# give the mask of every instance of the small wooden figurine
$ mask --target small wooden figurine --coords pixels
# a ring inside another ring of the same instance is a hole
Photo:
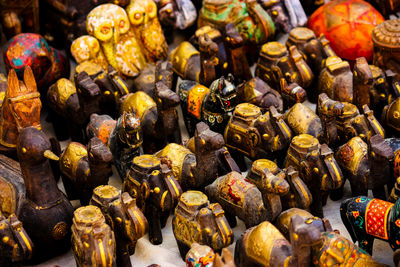
[[[88,138],[97,137],[109,148],[113,156],[113,160],[121,179],[125,179],[128,170],[134,157],[140,155],[140,148],[143,142],[140,121],[135,113],[124,113],[118,118],[117,122],[110,117],[111,116],[105,115],[92,114],[90,121],[86,129],[86,131]]]
[[[360,247],[369,253],[372,254],[374,239],[377,238],[388,242],[393,250],[395,250],[399,248],[400,233],[398,224],[400,224],[399,215],[400,200],[396,201],[395,204],[374,198],[369,198],[365,196],[356,197],[350,198],[342,202],[340,209],[341,218],[347,230],[350,234],[354,242],[358,241]]]
[[[136,77],[147,64],[147,61],[141,46],[142,46],[141,41],[137,39],[133,30],[127,13],[122,7],[112,4],[103,4],[95,8],[87,15],[86,26],[88,34],[96,38],[99,42],[109,64],[121,74],[130,77]],[[141,12],[138,16],[139,25],[143,23],[144,19]],[[154,3],[154,8],[151,13],[154,14],[158,14]]]
[[[275,34],[275,26],[271,18],[268,14],[256,0],[252,0],[244,2],[238,0],[228,1],[204,0],[202,7],[199,13],[198,24],[199,28],[206,25],[209,25],[222,31],[225,26],[229,23],[234,23],[236,28],[240,35],[244,37],[245,44],[259,45],[264,43]]]
[[[186,29],[194,24],[197,18],[197,11],[191,0],[156,0],[153,2],[157,3],[158,11],[158,17],[163,27],[170,28],[176,28],[182,30]]]
[[[100,208],[106,219],[107,224],[110,225],[115,234],[115,238],[117,255],[117,266],[131,266],[130,255],[134,254],[136,244],[137,240],[146,234],[148,226],[147,219],[136,205],[136,199],[132,198],[128,193],[122,193],[116,188],[110,185],[103,185],[93,189],[93,195],[89,203]]]
[[[229,225],[227,220],[224,215],[224,211],[218,203],[209,203],[207,196],[199,191],[187,191],[180,197],[177,208],[176,207],[172,224],[175,238],[177,242],[181,257],[184,259],[192,244],[196,242],[202,245],[208,245],[215,251],[219,251],[223,248],[229,246],[233,241],[233,232]],[[194,235],[191,233],[197,233]]]
[[[168,218],[171,212],[175,207],[177,201],[182,193],[182,190],[172,171],[172,166],[168,159],[162,158],[160,159],[152,155],[144,155],[135,157],[123,185],[123,191],[127,192],[132,196],[137,199],[139,208],[142,209],[149,221],[149,238],[151,243],[157,245],[162,243],[163,239],[161,229],[165,227]]]
[[[72,223],[73,209],[67,198],[58,188],[52,170],[50,166],[49,159],[58,160],[58,158],[51,150],[51,145],[46,135],[41,131],[33,127],[28,127],[22,129],[18,138],[17,151],[26,188],[26,200],[20,212],[19,217],[33,242],[35,245],[35,251],[33,257],[36,260],[47,258],[61,253],[67,250],[70,245],[70,228]]]
[[[0,211],[0,238],[2,241],[0,245],[0,262],[1,266],[8,267],[19,265],[22,262],[28,260],[32,257],[34,246],[30,238],[24,228],[22,223],[15,214],[11,214],[7,219]]]
[[[256,66],[255,75],[265,81],[273,88],[279,88],[281,79],[284,78],[289,83],[296,83],[304,88],[308,88],[311,84],[314,78],[314,74],[295,45],[291,45],[288,49],[285,45],[278,42],[268,42],[262,46],[259,58]]]
[[[323,130],[320,118],[316,115],[314,111],[304,104],[302,103],[297,103],[289,109],[283,116],[283,119],[290,128],[295,135],[304,134],[308,134],[315,137],[319,139],[323,137]]]
[[[285,167],[293,166],[299,173],[300,177],[308,187],[312,195],[313,201],[310,207],[312,214],[320,217],[324,217],[322,208],[330,191],[334,189],[338,189],[343,183],[343,175],[339,166],[334,157],[333,151],[325,144],[321,145],[315,137],[307,134],[301,134],[294,137],[287,152],[287,156],[285,162]]]
[[[181,105],[186,127],[191,137],[194,134],[195,126],[198,122],[203,121],[208,124],[212,131],[220,133],[224,131],[229,119],[229,113],[233,111],[238,101],[237,96],[236,89],[230,78],[226,79],[222,77],[213,82],[209,88],[195,82],[186,80],[182,81],[179,85],[178,92],[181,101]]]
[[[3,54],[5,64],[8,70],[15,69],[19,77],[22,78],[25,69],[28,65],[32,70],[36,80],[39,91],[46,93],[48,87],[60,78],[69,76],[69,62],[61,52],[49,46],[45,40],[41,35],[32,33],[21,33],[9,40]]]
[[[19,133],[23,128],[31,126],[41,129],[40,120],[40,114],[42,105],[40,99],[40,95],[37,89],[35,78],[31,69],[28,65],[24,71],[24,77],[23,82],[19,81],[15,70],[11,69],[8,76],[8,84],[1,110],[0,125],[0,151],[14,155],[15,153],[16,146]]]
[[[94,188],[100,185],[108,184],[108,178],[112,175],[111,164],[113,159],[113,155],[104,143],[97,137],[92,137],[86,147],[78,142],[71,142],[60,156],[60,169],[62,173],[64,186],[70,200],[74,199],[74,196],[80,199],[82,205],[87,205],[91,197]]]
[[[292,26],[288,13],[286,10],[285,3],[287,3],[287,1],[279,0],[276,1],[272,0],[257,0],[260,4],[267,12],[272,19],[275,25],[277,31],[287,33],[291,30]]]
[[[373,64],[385,70],[389,69],[398,74],[400,73],[400,53],[399,55],[400,48],[398,43],[396,40],[400,30],[400,19],[390,19],[380,24],[373,29],[372,34],[372,38],[374,50],[373,60]]]
[[[165,157],[170,160],[174,176],[181,186],[184,191],[190,189],[200,189],[213,182],[218,176],[218,172],[219,156],[216,152],[224,147],[224,140],[221,134],[211,131],[209,127],[204,122],[200,122],[196,126],[194,141],[195,154],[184,146],[173,143],[168,144],[165,148],[155,154],[158,158]]]
[[[185,258],[186,266],[189,267],[214,267],[215,254],[213,250],[213,249],[206,245],[201,245],[197,243],[193,243]]]
[[[103,70],[107,71],[109,65],[105,56],[101,48],[99,41],[95,37],[88,35],[83,35],[73,41],[70,48],[71,53],[77,63],[80,64],[86,61],[92,62],[97,64],[101,66]]]
[[[71,240],[73,253],[78,267],[100,266],[105,267],[116,267],[116,241],[114,233],[110,227],[106,222],[105,218],[98,207],[90,205],[81,207],[74,211],[73,224],[71,228],[72,232],[72,236]]]
[[[260,107],[247,103],[243,103],[238,105],[237,105],[229,122],[225,130],[224,135],[226,146],[252,159],[266,158],[277,152],[280,152],[287,148],[293,135],[292,131],[282,118],[282,114],[278,113],[272,105],[269,112],[262,114]]]

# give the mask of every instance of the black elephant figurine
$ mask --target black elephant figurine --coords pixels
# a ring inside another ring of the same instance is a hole
[[[107,115],[92,114],[89,124],[87,126],[86,131],[88,138],[98,137],[104,144],[108,146],[113,156],[113,160],[121,179],[125,179],[128,170],[134,157],[139,155],[141,146],[143,141],[142,136],[142,131],[139,120],[135,113],[124,113],[116,121]]]
[[[394,203],[384,201],[379,199],[366,197],[367,196],[360,196],[347,199],[343,201],[340,207],[340,213],[342,221],[354,242],[358,241],[359,246],[363,249],[372,254],[374,239],[377,238],[388,242],[393,250],[400,248],[400,200],[398,200]]]
[[[123,191],[128,193],[134,198],[136,198],[138,207],[143,211],[149,223],[149,238],[151,243],[156,245],[161,244],[163,240],[161,228],[165,227],[168,218],[171,212],[175,207],[179,198],[182,193],[182,190],[172,171],[172,166],[170,161],[166,158],[159,158],[153,155],[146,154],[135,157],[123,185]]]
[[[80,143],[74,142],[69,143],[67,147],[60,156],[60,169],[62,173],[63,183],[67,194],[70,200],[75,198],[79,198],[82,205],[87,205],[89,201],[94,188],[100,185],[107,184],[109,178],[112,174],[111,164],[113,159],[113,155],[106,145],[97,137],[92,137],[86,147]]]

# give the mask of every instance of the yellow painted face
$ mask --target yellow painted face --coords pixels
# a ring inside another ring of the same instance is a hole
[[[88,15],[86,24],[88,33],[93,36],[97,39],[102,42],[109,42],[114,36],[114,41],[118,43],[119,35],[121,34],[125,34],[130,28],[128,16],[127,15],[123,8],[113,4],[103,4],[93,9]]]
[[[97,58],[100,51],[100,45],[97,39],[91,36],[87,35],[83,35],[75,40],[74,41],[71,46],[71,53],[76,61],[78,62],[76,63],[81,63],[88,60],[93,60]]]
[[[140,25],[145,24],[153,19],[157,17],[157,7],[153,0],[132,0],[130,4],[126,9],[129,17],[130,21],[134,27]]]

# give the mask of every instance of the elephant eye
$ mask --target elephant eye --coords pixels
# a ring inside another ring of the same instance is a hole
[[[106,27],[102,27],[101,32],[103,34],[108,34],[110,30],[110,27],[104,26]]]
[[[140,20],[142,15],[143,14],[137,13],[136,14],[135,12],[134,17],[136,20]]]
[[[272,10],[272,15],[274,16],[278,16],[279,12],[278,14],[278,11],[274,10],[273,12]]]
[[[119,23],[119,27],[122,28],[125,26],[125,21],[123,20],[122,19]]]

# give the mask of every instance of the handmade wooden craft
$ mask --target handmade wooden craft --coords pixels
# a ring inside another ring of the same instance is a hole
[[[0,3],[1,16],[0,23],[2,26],[2,30],[8,39],[22,32],[33,32],[38,33],[40,29],[39,16],[39,0],[19,0],[14,2],[2,1]]]
[[[30,238],[24,228],[21,222],[15,214],[11,214],[7,219],[0,210],[0,237],[2,241],[0,245],[1,253],[0,262],[1,266],[7,267],[12,266],[18,265],[22,262],[28,260],[32,257],[34,246]]]
[[[196,125],[196,129],[194,137],[195,148],[195,153],[193,153],[184,146],[173,143],[168,144],[165,148],[155,154],[158,158],[165,157],[171,161],[172,170],[175,177],[184,191],[191,189],[200,189],[213,182],[218,177],[219,161],[220,163],[218,151],[224,147],[224,140],[221,134],[212,131],[205,123],[201,122]]]
[[[99,42],[109,64],[120,73],[129,77],[136,77],[147,64],[147,62],[142,46],[141,42],[136,36],[127,13],[123,8],[113,4],[103,4],[95,8],[87,15],[86,26],[88,34],[95,37]],[[144,18],[142,14],[138,14],[138,34],[140,34],[140,25],[144,22]],[[153,14],[157,14],[156,6],[151,12]]]
[[[74,211],[73,224],[71,228],[72,232],[72,239],[71,237],[72,248],[77,266],[82,267],[96,266],[111,267],[116,267],[116,241],[114,233],[108,224],[107,224],[104,216],[99,208],[95,206],[90,205],[81,207]]]
[[[283,112],[283,101],[281,96],[279,92],[273,89],[266,83],[262,79],[255,77],[239,85],[236,90],[239,103],[250,103],[255,105],[261,108],[263,112],[267,111],[271,106],[274,106],[278,112]]]
[[[185,124],[190,136],[193,136],[196,124],[201,121],[207,123],[211,130],[220,133],[224,131],[229,119],[229,113],[233,111],[238,101],[237,97],[236,88],[229,77],[226,79],[222,77],[213,82],[209,88],[192,81],[185,80],[180,83],[178,89],[178,94],[180,98]]]
[[[363,249],[372,254],[374,239],[377,238],[388,242],[393,250],[400,248],[399,235],[399,210],[400,200],[393,203],[374,198],[370,198],[363,196],[350,198],[342,202],[340,210],[342,221],[346,227],[354,242],[358,241],[359,246]]]
[[[92,62],[97,64],[101,66],[107,72],[109,64],[101,48],[99,41],[95,37],[88,35],[82,35],[73,41],[70,48],[70,51],[76,62],[80,64],[86,61]]]
[[[274,224],[278,230],[282,233],[287,240],[291,240],[290,239],[291,218],[295,215],[297,215],[306,220],[309,219],[313,220],[313,222],[316,220],[322,220],[317,217],[313,216],[310,212],[304,209],[296,208],[291,208],[281,212],[277,218]],[[328,219],[322,219],[325,220],[329,223]],[[325,230],[325,226],[321,229]]]
[[[273,88],[279,88],[281,78],[286,79],[288,83],[296,83],[304,88],[308,88],[311,84],[314,78],[314,74],[295,45],[291,45],[288,49],[285,45],[275,41],[273,42],[268,42],[262,46],[255,70],[255,75],[265,81]]]
[[[148,62],[155,62],[158,60],[166,59],[168,55],[168,46],[158,18],[157,5],[153,0],[131,0],[129,5],[126,8],[126,12],[130,20],[132,31],[137,40],[140,42],[142,50]]]
[[[140,148],[143,142],[140,121],[135,113],[126,113],[124,112],[118,119],[117,121],[113,120],[109,115],[99,115],[95,113],[91,115],[90,121],[87,126],[86,131],[88,138],[97,137],[106,145],[108,146],[113,156],[113,160],[121,179],[125,179],[127,171],[128,171],[134,157],[140,155]]]
[[[359,136],[367,143],[371,137],[378,134],[383,138],[385,137],[385,130],[375,117],[373,111],[369,109],[367,105],[363,105],[363,114],[361,114],[356,106],[348,102],[341,102],[333,100],[323,93],[319,95],[317,110],[322,122],[324,135],[323,140],[328,144],[332,146],[337,146],[338,144],[342,144],[354,137]]]
[[[214,267],[215,254],[213,250],[213,249],[206,245],[201,245],[197,243],[193,243],[185,258],[186,266],[189,267]]]
[[[313,200],[310,207],[312,214],[320,217],[324,217],[322,208],[330,191],[339,188],[343,182],[343,175],[339,166],[335,159],[333,152],[325,143],[321,145],[315,137],[307,134],[301,134],[293,138],[288,150],[285,162],[285,167],[293,166],[299,173],[300,177],[308,187],[312,195]]]
[[[123,185],[123,191],[127,192],[132,196],[137,199],[139,208],[143,210],[146,216],[149,220],[149,238],[151,243],[157,245],[162,243],[163,239],[161,229],[165,227],[168,218],[175,206],[182,192],[181,188],[171,169],[173,168],[172,164],[167,158],[161,158],[161,160],[155,156],[146,154],[134,158],[133,163],[128,173]]]
[[[237,267],[252,266],[308,266],[313,265],[322,267],[328,264],[344,266],[386,266],[375,261],[363,250],[354,245],[351,241],[333,231],[328,221],[322,221],[318,218],[316,224],[314,218],[308,219],[303,218],[296,214],[290,220],[290,242],[270,223],[266,221],[255,227],[249,229],[245,231],[241,238],[237,241],[235,249],[235,262]]]
[[[343,60],[337,56],[333,56],[328,58],[324,61],[324,65],[320,73],[318,81],[318,94],[325,93],[331,98],[335,100],[352,103],[353,101],[353,75],[351,71],[350,66],[348,62]]]
[[[208,245],[215,251],[219,251],[223,248],[229,246],[233,241],[233,232],[226,219],[222,207],[217,203],[209,203],[207,196],[199,191],[187,191],[182,194],[176,207],[172,223],[174,235],[177,242],[181,257],[184,259],[192,244],[196,242],[202,245]]]
[[[271,106],[268,112],[262,114],[261,109],[253,104],[245,103],[237,105],[229,122],[225,130],[224,135],[226,146],[252,159],[267,158],[273,155],[278,157],[275,152],[281,152],[288,147],[293,134],[290,128],[282,118],[282,114],[276,111],[275,107]]]
[[[286,43],[288,47],[295,45],[303,56],[310,67],[316,76],[318,76],[322,68],[323,60],[329,57],[336,55],[330,46],[328,41],[322,33],[317,39],[315,33],[311,29],[304,27],[296,27],[290,31],[288,39]]]
[[[80,199],[82,205],[87,205],[91,197],[94,188],[98,186],[107,184],[109,178],[112,174],[111,164],[113,159],[113,155],[104,143],[98,137],[93,137],[86,146],[76,142],[69,143],[67,147],[60,156],[60,169],[62,173],[63,183],[67,194],[70,200],[76,198]]]
[[[394,156],[393,151],[380,135],[373,136],[369,144],[365,143],[360,137],[354,137],[342,146],[338,148],[335,157],[343,172],[344,176],[349,179],[353,196],[368,195],[368,189],[372,189],[375,197],[381,197],[382,199],[386,199],[384,185],[388,184],[392,185],[394,181],[391,178],[391,174],[390,161],[393,161]],[[340,193],[335,199],[341,198],[344,193]]]
[[[67,198],[58,188],[48,159],[58,160],[57,156],[51,152],[51,145],[46,135],[41,131],[33,127],[28,127],[22,129],[18,138],[17,151],[26,188],[26,200],[23,205],[20,212],[19,217],[33,242],[35,245],[35,251],[32,257],[36,260],[48,258],[66,251],[70,246],[70,228],[72,223],[73,209]]]
[[[176,28],[182,30],[186,29],[194,24],[197,18],[197,11],[191,0],[156,0],[153,2],[157,3],[158,11],[158,17],[163,27],[170,28]]]
[[[251,169],[247,172],[246,180],[254,184],[259,188],[263,195],[264,205],[273,216],[274,219],[280,213],[278,211],[296,207],[304,209],[308,209],[312,202],[312,196],[307,186],[299,176],[299,174],[291,165],[286,169],[280,169],[275,162],[265,159],[260,159],[253,162]],[[288,184],[288,188],[287,193],[283,193],[285,190],[285,184],[282,180],[286,181]],[[281,180],[281,184],[277,183]],[[265,189],[265,184],[268,187]]]
[[[32,70],[36,80],[38,88],[41,92],[46,93],[48,87],[60,78],[69,76],[69,62],[61,52],[49,46],[45,40],[41,35],[33,33],[21,33],[9,40],[4,50],[3,57],[7,70],[14,69],[20,78],[22,78],[25,68],[29,66]]]
[[[279,197],[281,195],[287,194],[289,190],[289,184],[282,178],[262,173],[260,180],[255,185],[248,181],[239,172],[231,172],[224,176],[218,178],[211,184],[206,187],[205,191],[210,201],[219,203],[225,211],[225,215],[231,227],[236,227],[236,215],[245,222],[246,228],[254,226],[265,220],[273,221],[282,210],[282,208]],[[278,196],[274,199],[272,195]]]
[[[275,26],[271,18],[258,2],[254,0],[244,2],[236,0],[232,1],[228,1],[204,0],[202,7],[199,13],[198,22],[197,20],[198,27],[209,25],[222,31],[225,26],[229,23],[234,23],[237,30],[244,39],[245,44],[259,45],[264,43],[275,34]]]
[[[265,9],[273,21],[277,31],[280,32],[288,33],[291,29],[292,27],[288,12],[286,12],[285,4],[288,2],[279,0],[276,1],[272,0],[261,0],[257,2],[259,2],[261,6]]]
[[[37,89],[35,78],[31,69],[28,65],[24,71],[24,77],[23,82],[19,81],[15,70],[12,69],[9,71],[7,89],[1,110],[0,125],[0,150],[3,153],[7,153],[15,156],[15,152],[18,136],[21,130],[26,127],[32,126],[41,129],[40,120],[41,104],[40,95]]]
[[[3,105],[5,96],[8,86],[7,76],[2,73],[0,73],[0,109]]]
[[[399,62],[400,62],[399,45],[396,41],[398,35],[400,30],[400,19],[390,19],[380,24],[373,29],[372,34],[372,38],[374,50],[373,60],[373,64],[385,70],[389,69],[396,73],[400,73],[400,69]]]
[[[289,109],[283,116],[283,119],[290,128],[295,135],[304,134],[308,134],[317,138],[317,139],[321,139],[323,136],[323,129],[321,119],[316,115],[314,111],[304,104],[302,103],[297,103]]]
[[[132,266],[130,259],[130,255],[134,254],[136,244],[138,239],[145,235],[147,231],[148,225],[147,219],[136,205],[136,199],[131,197],[128,193],[122,193],[116,188],[110,185],[103,185],[93,189],[93,195],[89,203],[100,208],[106,219],[107,224],[110,225],[115,235],[116,251],[117,257],[116,261],[118,266]]]
[[[370,62],[373,55],[373,47],[371,35],[372,31],[376,25],[384,22],[383,16],[374,8],[368,3],[362,0],[352,0],[350,1],[329,1],[310,16],[308,21],[308,25],[315,33],[318,36],[323,33],[330,42],[332,48],[338,56],[346,60],[354,60],[360,57],[364,57]]]

